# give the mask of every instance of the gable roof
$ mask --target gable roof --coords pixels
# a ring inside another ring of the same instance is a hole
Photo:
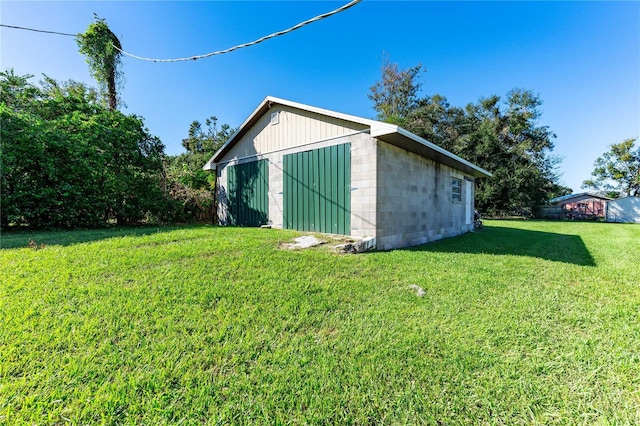
[[[554,198],[548,201],[554,203],[566,201],[570,200],[575,198],[586,197],[596,198],[604,200],[612,200],[612,198],[606,197],[602,193],[594,192],[583,192],[585,193],[570,194]]]
[[[267,96],[229,139],[212,157],[203,167],[203,170],[214,170],[216,165],[257,121],[274,105],[281,105],[326,116],[333,118],[367,126],[372,137],[454,168],[465,172],[477,178],[484,177],[492,177],[491,173],[420,137],[396,125],[315,107],[270,96]]]

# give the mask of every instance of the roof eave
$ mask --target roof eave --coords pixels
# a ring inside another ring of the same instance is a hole
[[[212,157],[202,168],[202,170],[207,171],[215,171],[216,169],[216,163],[213,162],[213,158]]]
[[[238,128],[238,129],[216,153],[212,157],[204,167],[210,166],[207,170],[212,170],[216,168],[212,165],[216,163],[227,153],[234,143],[244,135],[248,129],[249,129],[275,104],[281,105],[335,118],[360,124],[373,128],[382,125],[387,124],[356,116],[341,113],[316,107],[295,102],[271,96],[267,96],[249,116]]]
[[[476,178],[493,177],[492,173],[432,143],[398,126],[388,125],[387,129],[393,126],[392,132],[387,132],[382,128],[377,131],[372,130],[371,136],[378,139],[441,163],[469,174]]]
[[[213,155],[203,168],[203,170],[215,170],[215,165],[218,161],[231,147],[235,143],[236,139],[239,139],[253,124],[264,112],[269,109],[270,105],[269,103],[270,97],[266,97],[248,117],[219,149]]]
[[[601,199],[607,201],[613,200],[613,198],[608,197],[600,195],[594,192],[587,191],[582,193],[573,194],[569,194],[551,199],[548,201],[552,203],[563,202],[582,197],[588,197]]]
[[[273,104],[277,104],[364,125],[369,127],[371,136],[399,147],[463,171],[477,178],[492,177],[491,173],[424,139],[396,125],[315,107],[286,100],[270,96],[267,96],[227,141],[212,157],[202,169],[208,171],[215,170],[217,162],[228,152],[235,142],[241,138],[260,118],[264,114],[270,109]]]

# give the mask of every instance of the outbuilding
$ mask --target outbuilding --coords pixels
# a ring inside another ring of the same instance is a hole
[[[640,197],[632,196],[609,201],[606,208],[606,222],[612,222],[635,223],[640,223]]]
[[[549,200],[551,204],[561,207],[565,217],[572,219],[596,219],[605,217],[605,210],[607,203],[612,199],[600,193],[592,192],[583,192],[585,193],[569,194]]]
[[[367,238],[377,249],[384,250],[412,246],[465,233],[473,229],[475,179],[492,176],[489,172],[395,125],[323,109],[273,97],[266,97],[225,144],[204,166],[204,170],[215,171],[217,178],[218,220],[221,225],[250,226],[268,225],[272,227]]]

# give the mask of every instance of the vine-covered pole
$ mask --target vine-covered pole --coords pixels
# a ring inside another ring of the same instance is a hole
[[[95,15],[95,22],[90,24],[86,32],[76,36],[76,41],[78,45],[80,53],[86,56],[89,66],[91,74],[97,81],[101,91],[105,97],[110,110],[117,110],[118,102],[117,90],[122,84],[122,73],[120,69],[122,56],[121,51],[122,46],[119,40],[109,28],[105,20]]]

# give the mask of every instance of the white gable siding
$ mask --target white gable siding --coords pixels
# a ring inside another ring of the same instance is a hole
[[[367,126],[317,114],[281,105],[275,105],[254,124],[220,161],[221,163],[236,159],[268,154],[277,151],[293,148],[300,150],[300,145],[327,140],[367,130]],[[271,124],[271,116],[273,112],[278,113],[278,124]]]

